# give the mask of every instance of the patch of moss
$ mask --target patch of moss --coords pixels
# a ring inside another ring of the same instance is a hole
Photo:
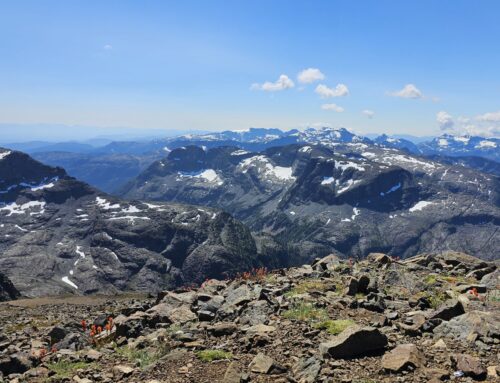
[[[334,335],[338,335],[339,334],[349,327],[355,324],[355,322],[351,320],[325,320],[315,325],[314,327],[320,329],[325,330],[329,333]]]
[[[231,353],[220,350],[204,350],[196,352],[196,356],[202,361],[205,362],[211,362],[215,360],[220,360],[231,359],[234,357]]]

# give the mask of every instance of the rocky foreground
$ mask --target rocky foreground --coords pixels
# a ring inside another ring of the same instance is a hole
[[[133,296],[52,298],[9,302],[0,305],[0,382],[226,382],[337,382],[370,383],[381,382],[498,381],[500,332],[499,272],[497,266],[460,253],[422,255],[402,261],[380,254],[372,254],[362,262],[342,261],[332,255],[302,267],[272,272],[257,270],[230,281],[209,280],[199,288],[162,292],[156,298]]]

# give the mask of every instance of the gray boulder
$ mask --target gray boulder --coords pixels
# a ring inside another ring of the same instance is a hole
[[[320,352],[324,357],[328,357],[346,359],[366,355],[372,352],[383,350],[387,344],[387,337],[377,329],[372,327],[367,327],[353,326],[348,328],[330,341],[320,344]]]

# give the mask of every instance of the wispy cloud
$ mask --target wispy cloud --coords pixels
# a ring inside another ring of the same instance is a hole
[[[324,84],[320,84],[316,87],[315,92],[322,98],[330,98],[337,97],[346,96],[350,93],[346,85],[342,84],[338,84],[335,88],[330,88]]]
[[[390,96],[409,99],[420,99],[424,97],[421,91],[413,84],[406,84],[401,90],[392,92],[388,92]]]
[[[475,118],[479,121],[488,122],[500,122],[500,111],[496,111],[498,112],[489,112],[478,116]]]
[[[114,47],[110,44],[107,44],[103,46],[103,49],[106,50],[112,50],[113,48]]]
[[[294,83],[287,75],[283,74],[279,76],[278,81],[272,82],[267,81],[261,84],[257,83],[252,84],[250,88],[252,90],[259,90],[271,92],[280,91],[291,88],[292,88],[296,85]]]
[[[344,108],[337,105],[333,103],[328,103],[330,104],[325,104],[321,105],[321,108],[324,110],[334,111],[339,113],[344,111]]]
[[[443,131],[448,131],[452,130],[455,124],[453,118],[450,114],[445,111],[439,111],[436,116],[436,120],[438,124],[440,129]]]
[[[366,109],[361,112],[362,114],[370,119],[372,119],[374,117],[375,113],[374,111]]]
[[[298,82],[304,84],[309,84],[318,81],[322,80],[326,77],[325,76],[319,69],[315,68],[309,68],[302,70],[297,76]]]

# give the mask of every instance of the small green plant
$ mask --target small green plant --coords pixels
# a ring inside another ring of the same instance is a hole
[[[220,350],[204,350],[196,352],[196,356],[202,361],[205,362],[211,362],[215,360],[220,360],[231,359],[234,357],[231,353]]]
[[[285,294],[288,298],[303,294],[313,291],[323,291],[327,290],[329,286],[323,281],[319,280],[306,280],[298,283],[295,287]]]
[[[430,274],[425,277],[424,282],[426,285],[430,285],[431,286],[436,284],[437,282],[437,275],[433,274]]]
[[[56,378],[71,378],[76,370],[88,368],[99,368],[95,363],[89,363],[81,361],[79,362],[73,362],[65,360],[61,360],[47,365],[48,369],[54,372]]]
[[[325,330],[329,333],[334,335],[338,335],[339,334],[349,327],[355,324],[355,322],[351,320],[325,320],[315,325],[314,327],[320,329]]]
[[[164,346],[161,346],[153,352],[151,349],[136,349],[126,346],[114,348],[117,355],[127,358],[129,362],[136,364],[142,369],[143,369],[157,362],[163,356],[168,353],[168,348]]]
[[[304,302],[299,302],[295,304],[291,308],[283,313],[283,316],[288,319],[293,319],[306,322],[326,320],[328,317],[326,310],[315,307],[313,304]]]
[[[439,307],[440,305],[446,301],[447,297],[445,293],[441,291],[434,291],[434,293],[427,295],[427,298],[431,307],[431,308],[435,309]]]

